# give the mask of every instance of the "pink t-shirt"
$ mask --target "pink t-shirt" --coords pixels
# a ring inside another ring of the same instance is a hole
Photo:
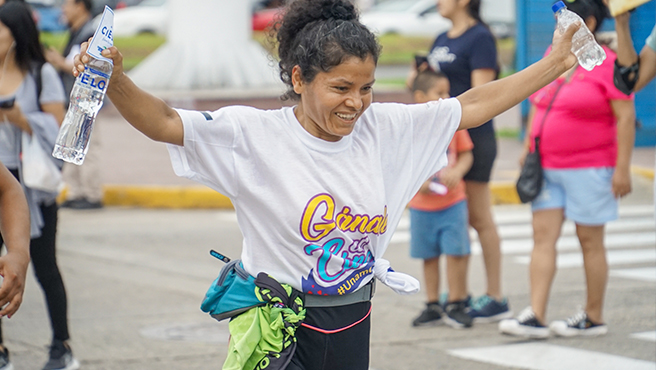
[[[543,167],[558,169],[569,168],[614,167],[616,163],[617,151],[617,134],[616,119],[611,106],[611,100],[633,100],[633,95],[627,96],[616,88],[613,81],[613,71],[616,53],[604,46],[607,57],[603,64],[589,72],[578,66],[568,83],[564,78],[560,78],[538,91],[530,97],[530,102],[536,107],[531,134],[531,145],[534,146],[534,138],[538,135],[543,120],[545,125],[540,138],[540,150]],[[545,113],[556,91],[561,84],[561,87],[545,120]]]

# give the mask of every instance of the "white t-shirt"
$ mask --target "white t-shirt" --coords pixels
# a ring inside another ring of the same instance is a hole
[[[226,107],[212,113],[178,110],[184,124],[184,147],[168,145],[175,174],[203,183],[232,199],[244,238],[241,258],[246,271],[254,276],[263,271],[305,293],[331,295],[351,293],[372,279],[374,260],[382,256],[408,202],[426,179],[446,165],[446,150],[460,122],[462,109],[456,98],[426,104],[410,105],[388,103],[371,105],[356,124],[353,132],[337,142],[324,141],[309,134],[298,121],[291,107],[267,111],[241,106]]]

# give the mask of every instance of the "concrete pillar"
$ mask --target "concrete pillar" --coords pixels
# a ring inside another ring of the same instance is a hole
[[[156,91],[183,91],[229,89],[247,89],[282,86],[277,76],[277,65],[261,46],[252,39],[251,10],[251,2],[243,0],[168,0],[169,20],[167,42],[131,71],[130,75],[137,84],[147,90]]]

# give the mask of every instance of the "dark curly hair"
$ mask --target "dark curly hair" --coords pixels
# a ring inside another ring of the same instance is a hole
[[[363,25],[359,22],[358,13],[352,3],[348,0],[295,0],[289,5],[283,19],[275,26],[276,38],[278,45],[279,64],[281,80],[288,86],[288,90],[281,98],[285,100],[299,100],[300,96],[294,92],[292,81],[292,70],[297,64],[300,68],[303,80],[311,83],[319,72],[328,72],[334,67],[342,63],[346,58],[355,56],[363,60],[372,55],[376,65],[381,49],[374,35]]]
[[[596,28],[591,33],[596,33],[601,27],[605,18],[610,17],[610,12],[602,0],[565,0],[564,2],[568,9],[579,15],[584,21],[590,16],[594,16],[596,20]]]

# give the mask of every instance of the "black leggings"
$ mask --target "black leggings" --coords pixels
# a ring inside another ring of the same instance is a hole
[[[41,205],[40,208],[44,221],[44,225],[41,231],[42,236],[30,240],[30,253],[35,275],[44,292],[53,332],[53,338],[59,340],[64,341],[69,339],[68,323],[67,318],[67,298],[65,288],[56,260],[56,235],[58,216],[58,205],[54,203],[50,205]],[[2,328],[0,324],[0,344],[2,344]],[[2,244],[3,240],[0,234],[0,247]],[[16,175],[16,172],[12,171]]]
[[[332,334],[325,334],[303,326],[298,328],[296,333],[298,345],[295,354],[286,370],[326,370],[331,369],[368,370],[369,366],[370,316],[351,328]],[[350,325],[360,320],[367,315],[371,307],[371,302],[362,302],[345,306],[321,308],[317,307],[307,307],[305,323],[322,329],[331,330],[342,328]]]

